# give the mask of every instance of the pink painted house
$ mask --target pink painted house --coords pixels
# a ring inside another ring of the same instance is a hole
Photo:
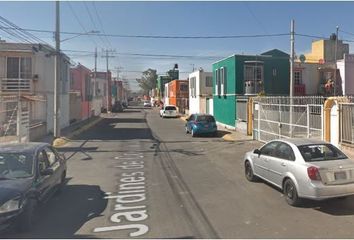
[[[91,78],[91,70],[87,68],[79,63],[76,67],[70,69],[70,116],[70,121],[77,121],[84,120],[92,116],[91,105],[93,89]]]

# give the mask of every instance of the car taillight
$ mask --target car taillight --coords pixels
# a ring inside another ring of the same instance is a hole
[[[308,167],[307,170],[308,175],[311,180],[321,180],[320,173],[319,174],[319,169],[317,167],[311,166],[312,167]]]

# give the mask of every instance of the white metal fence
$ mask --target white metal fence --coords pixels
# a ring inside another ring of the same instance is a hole
[[[310,138],[323,139],[323,104],[325,99],[321,97],[296,97],[292,99],[289,97],[259,97],[254,100],[253,111],[253,135],[255,139],[266,142],[274,139],[295,137],[300,138]]]
[[[5,100],[0,103],[0,143],[13,142],[25,142],[29,141],[29,127],[30,121],[29,110],[29,106],[28,102],[22,101],[21,102],[10,99],[11,100]]]
[[[340,124],[340,135],[339,139],[340,143],[354,144],[354,103],[340,103],[339,106],[339,110],[340,116],[339,114]]]

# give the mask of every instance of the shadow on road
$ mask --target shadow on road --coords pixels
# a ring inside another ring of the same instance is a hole
[[[86,236],[75,235],[76,232],[88,221],[101,215],[107,205],[107,199],[103,199],[104,193],[98,185],[66,185],[63,190],[62,193],[55,196],[48,202],[40,207],[37,211],[36,220],[32,231],[26,234],[17,234],[14,232],[9,232],[5,238],[77,238],[92,238],[93,236],[84,235]]]
[[[335,198],[317,201],[308,199],[303,199],[302,204],[298,207],[300,208],[304,208],[311,209],[335,216],[345,216],[354,215],[354,196],[347,196],[349,197],[341,198]],[[277,187],[276,187],[269,183],[259,179],[257,183],[262,184],[268,185],[270,187],[282,193],[282,190]]]
[[[105,118],[90,129],[79,135],[74,137],[73,140],[88,140],[86,141],[95,140],[130,140],[137,139],[142,140],[147,139],[152,140],[153,138],[150,130],[147,125],[145,126],[140,125],[136,126],[133,124],[141,123],[145,123],[146,121],[145,119],[137,118],[131,118],[127,119],[121,118]],[[125,127],[120,127],[119,123],[125,123]]]

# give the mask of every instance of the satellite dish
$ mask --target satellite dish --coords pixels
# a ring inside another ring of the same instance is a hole
[[[303,55],[300,55],[299,60],[300,58],[301,63],[303,63],[307,60],[306,59],[305,55],[301,54]]]

